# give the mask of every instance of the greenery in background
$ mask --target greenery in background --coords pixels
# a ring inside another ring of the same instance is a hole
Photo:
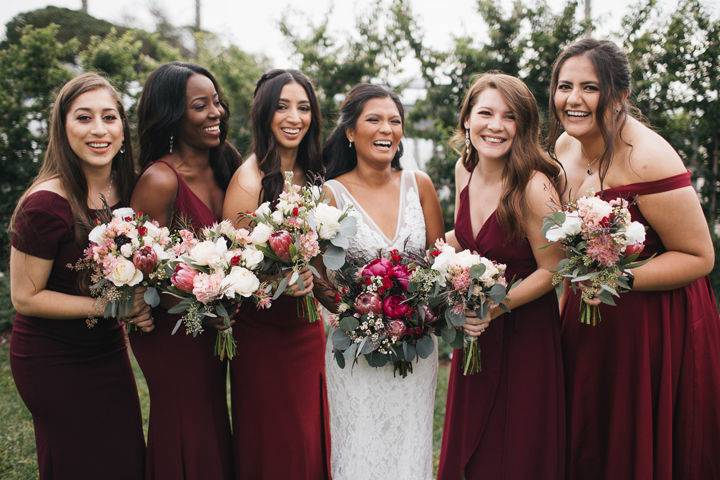
[[[433,156],[425,166],[440,192],[447,225],[452,225],[453,167],[458,155],[447,144],[457,123],[457,109],[474,75],[489,70],[499,70],[521,77],[535,94],[542,111],[547,110],[550,67],[560,48],[583,35],[587,26],[578,21],[578,0],[569,0],[559,12],[553,12],[543,0],[525,2],[516,0],[506,9],[491,0],[477,0],[476,5],[481,21],[487,25],[487,36],[456,36],[450,49],[442,51],[425,46],[422,27],[413,15],[410,0],[375,0],[365,15],[359,15],[354,28],[341,34],[330,33],[330,12],[320,23],[297,23],[287,15],[278,22],[278,28],[292,49],[299,67],[316,83],[327,133],[333,126],[338,103],[351,86],[362,81],[384,82],[400,92],[408,82],[396,68],[407,55],[416,58],[427,94],[409,110],[406,135],[434,141]],[[121,91],[132,120],[143,81],[157,65],[174,59],[202,63],[215,73],[230,103],[232,114],[229,138],[246,154],[250,145],[249,109],[256,79],[270,65],[269,61],[223,43],[217,35],[172,25],[163,11],[153,7],[154,31],[150,32],[100,20],[78,11],[53,6],[16,15],[6,26],[7,38],[0,45],[0,272],[6,271],[8,249],[7,222],[19,196],[36,173],[46,142],[46,124],[53,95],[57,88],[80,70],[103,71]],[[635,100],[648,119],[680,153],[693,173],[710,226],[717,225],[719,177],[718,144],[720,140],[720,21],[710,16],[700,0],[679,0],[676,8],[664,15],[653,0],[643,0],[630,7],[619,31],[611,37],[625,47],[633,66]],[[720,283],[720,273],[713,272],[716,292]]]

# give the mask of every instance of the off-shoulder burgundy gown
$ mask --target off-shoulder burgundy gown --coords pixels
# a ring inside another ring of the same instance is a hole
[[[138,480],[143,478],[144,443],[138,395],[121,329],[115,319],[101,319],[92,329],[86,326],[85,318],[69,319],[48,319],[17,314],[13,326],[10,349],[11,368],[19,393],[33,416],[40,480]],[[54,261],[46,285],[47,290],[73,295],[84,295],[80,288],[79,273],[67,267],[82,256],[84,246],[76,242],[74,230],[75,223],[69,203],[60,195],[47,191],[38,191],[27,196],[18,212],[11,244],[15,249],[31,256]]]
[[[153,309],[155,328],[150,334],[135,332],[130,335],[132,349],[147,381],[150,395],[150,408],[146,476],[146,480],[185,480],[232,479],[231,436],[226,397],[226,364],[213,355],[216,329],[210,327],[196,337],[186,335],[182,326],[174,336],[171,332],[179,317],[160,307]],[[189,219],[196,230],[218,221],[216,216],[190,189],[176,171],[178,188],[174,213]],[[170,168],[169,163],[158,161]]]
[[[478,339],[482,371],[476,375],[463,376],[463,350],[453,351],[438,478],[442,480],[481,479],[528,480],[559,480],[564,476],[564,423],[563,378],[560,347],[560,326],[557,299],[554,290],[493,320],[488,328]],[[461,191],[455,233],[460,245],[494,261],[506,264],[506,277],[508,281],[525,278],[536,270],[537,266],[527,239],[509,240],[498,220],[497,212],[492,213],[474,238],[472,232],[468,186]]]
[[[312,323],[297,314],[297,299],[283,295],[274,301],[271,309],[258,311],[249,303],[241,307],[234,329],[238,352],[231,363],[232,419],[233,423],[233,452],[237,480],[269,479],[322,480],[330,478],[330,442],[325,374],[325,340],[322,320]]]
[[[601,305],[602,322],[594,327],[579,323],[579,296],[570,294],[562,316],[562,338],[567,390],[568,422],[568,478],[580,480],[612,479],[705,480],[720,478],[720,322],[709,278],[703,276],[684,287],[668,291],[634,291],[622,294],[615,306]],[[690,172],[657,181],[640,183],[606,189],[598,194],[605,200],[621,197],[631,200],[638,195],[651,195],[691,186]],[[663,253],[665,248],[636,205],[630,205],[633,220],[640,221],[648,227],[643,257]]]

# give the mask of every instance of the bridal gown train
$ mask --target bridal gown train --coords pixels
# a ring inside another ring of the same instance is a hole
[[[437,371],[437,347],[432,355],[413,364],[413,371],[404,378],[394,375],[392,364],[379,368],[370,367],[362,357],[355,366],[348,360],[344,369],[339,368],[333,357],[331,335],[328,335],[326,354],[327,382],[332,442],[331,460],[333,480],[346,480],[363,478],[429,480],[432,476],[432,430]],[[353,205],[358,222],[357,234],[352,240],[348,251],[351,256],[372,259],[380,249],[387,251],[392,249],[421,251],[425,249],[426,236],[424,219],[414,172],[402,171],[400,200],[396,233],[393,239],[388,239],[343,185],[334,179],[325,183],[332,191],[338,206]]]

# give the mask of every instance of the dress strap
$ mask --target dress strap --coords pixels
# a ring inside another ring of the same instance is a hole
[[[332,193],[334,197],[337,208],[342,210],[345,205],[345,199],[343,195],[342,196],[342,191],[340,187],[342,187],[337,180],[331,179],[325,182],[325,186],[327,186]]]
[[[653,181],[635,183],[606,189],[603,193],[610,192],[630,193],[634,195],[645,195],[665,192],[689,186],[692,186],[691,179],[691,171],[686,172],[666,178]]]

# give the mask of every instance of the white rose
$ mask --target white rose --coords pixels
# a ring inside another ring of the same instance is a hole
[[[563,226],[554,226],[547,231],[545,235],[546,239],[551,242],[556,242],[565,238],[566,234],[562,227]]]
[[[142,272],[136,268],[132,262],[119,256],[116,260],[110,273],[109,279],[114,285],[119,287],[127,285],[128,286],[134,286],[141,282],[143,278]]]
[[[125,208],[121,208],[113,210],[112,215],[117,218],[121,218],[123,219],[126,217],[133,217],[135,213],[133,209],[128,207],[123,207]]]
[[[463,268],[469,268],[482,262],[481,256],[474,254],[469,250],[464,250],[458,253],[457,253],[454,260],[454,264],[459,266]]]
[[[199,243],[190,250],[189,256],[193,263],[197,265],[208,266],[214,267],[224,263],[227,250],[225,239],[219,237],[215,242],[208,240]]]
[[[133,245],[130,243],[125,243],[127,244],[123,244],[120,248],[120,252],[124,257],[129,258],[132,256],[133,252]]]
[[[441,272],[443,276],[447,274],[448,269],[450,265],[454,263],[455,252],[448,249],[443,249],[439,255],[435,257],[431,269]]]
[[[493,262],[481,256],[480,262],[486,267],[484,273],[480,276],[480,281],[487,286],[491,285],[495,283],[494,277],[498,275],[500,271],[493,263]]]
[[[170,259],[171,257],[170,253],[164,249],[164,248],[157,244],[152,244],[152,248],[156,255],[157,255],[158,261],[162,261]]]
[[[272,227],[264,223],[258,223],[251,232],[249,237],[252,242],[259,245],[267,242],[270,235],[273,231]]]
[[[641,223],[636,221],[632,221],[627,227],[625,231],[625,235],[628,245],[632,245],[641,244],[645,242],[646,236],[645,226]]]
[[[323,203],[321,203],[314,209],[313,214],[317,227],[317,232],[320,238],[326,240],[334,238],[341,229],[340,218],[344,212],[330,205]]]
[[[236,296],[249,297],[259,288],[260,284],[259,279],[248,269],[242,267],[234,266],[229,273],[222,281],[221,286],[227,298],[232,298]]]
[[[104,240],[104,236],[107,229],[107,224],[100,224],[93,228],[90,232],[88,236],[89,241],[97,244],[101,244]]]
[[[274,222],[279,225],[283,222],[284,218],[283,212],[279,209],[273,212],[272,211],[271,217]]]
[[[242,255],[245,265],[248,269],[253,269],[262,262],[264,258],[264,254],[260,251],[254,248],[247,248],[243,251]]]
[[[314,202],[316,202],[320,199],[321,195],[321,191],[320,187],[316,185],[312,185],[310,188],[311,197]]]
[[[270,203],[271,202],[264,202],[255,210],[255,214],[259,217],[263,217],[267,216],[271,214]]]
[[[607,216],[612,212],[613,208],[609,203],[596,196],[588,196],[578,199],[577,204],[579,209],[585,209],[591,211],[597,219],[601,219]]]
[[[566,236],[573,235],[580,233],[582,226],[582,222],[577,212],[571,212],[566,214],[565,220],[561,227]]]
[[[217,231],[221,234],[226,236],[231,239],[236,239],[236,231],[232,223],[227,220],[222,220],[218,225]]]

